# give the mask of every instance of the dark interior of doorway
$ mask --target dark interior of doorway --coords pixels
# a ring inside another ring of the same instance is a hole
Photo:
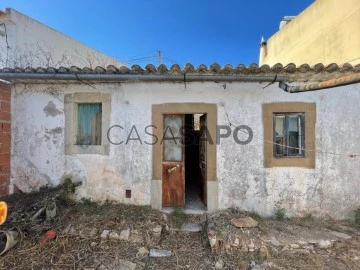
[[[202,189],[200,170],[199,163],[199,138],[200,130],[198,118],[201,115],[187,114],[185,116],[185,169],[185,209],[206,210],[206,207],[204,203],[201,199],[200,193],[203,192]]]

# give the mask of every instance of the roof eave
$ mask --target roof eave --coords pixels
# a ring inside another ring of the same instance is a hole
[[[0,79],[2,79],[14,83],[26,81],[31,81],[35,82],[40,81],[47,81],[62,82],[66,81],[77,82],[87,81],[102,82],[203,82],[207,81],[220,82],[271,82],[288,81],[290,77],[286,76],[268,75],[222,75],[216,74],[212,75],[188,74],[182,74],[172,75],[168,74],[164,75],[160,74],[75,74],[77,73],[72,74],[26,73],[0,73]]]

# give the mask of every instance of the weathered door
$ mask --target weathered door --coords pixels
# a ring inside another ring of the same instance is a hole
[[[207,186],[207,139],[206,118],[206,114],[205,114],[200,117],[200,124],[199,145],[199,161],[201,182],[200,195],[201,200],[203,201],[206,206],[207,204],[207,192],[206,194]]]
[[[162,174],[162,202],[163,206],[173,206],[178,205],[184,208],[185,202],[185,189],[184,156],[185,158],[184,151],[183,138],[180,131],[184,123],[184,115],[164,115],[164,120],[163,151]]]

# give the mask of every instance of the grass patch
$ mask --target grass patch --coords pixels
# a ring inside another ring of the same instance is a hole
[[[315,220],[315,217],[310,213],[309,213],[302,217],[302,220],[307,221],[309,221],[310,222]]]
[[[281,221],[285,220],[285,209],[283,208],[278,208],[275,212],[275,219]]]
[[[210,248],[210,242],[206,231],[201,231],[201,241],[204,247],[209,248]]]
[[[175,205],[174,208],[173,212],[171,214],[172,220],[174,224],[177,228],[181,228],[181,227],[188,219],[188,217],[184,211],[179,205]]]
[[[304,227],[312,227],[316,224],[322,223],[320,221],[316,220],[314,216],[310,213],[307,214],[301,217],[293,219],[295,224]]]
[[[86,206],[97,206],[98,204],[98,203],[93,201],[89,198],[82,197],[81,199],[81,203]]]
[[[360,225],[360,207],[359,207],[354,211],[355,213],[355,223],[358,225]]]
[[[261,222],[263,222],[263,218],[257,213],[256,212],[252,212],[248,214],[250,215],[249,216],[260,223]]]

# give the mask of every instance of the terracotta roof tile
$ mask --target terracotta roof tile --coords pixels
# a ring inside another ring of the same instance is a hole
[[[279,63],[272,66],[267,65],[259,66],[254,63],[247,66],[240,64],[235,67],[231,65],[226,65],[222,67],[216,62],[208,67],[202,63],[196,68],[188,62],[183,69],[176,63],[169,68],[162,64],[159,67],[149,64],[144,68],[138,65],[134,65],[130,68],[123,66],[118,68],[112,65],[105,68],[98,66],[94,68],[85,67],[81,68],[74,66],[68,68],[64,67],[55,68],[51,67],[45,68],[40,67],[36,68],[26,67],[28,68],[6,68],[0,69],[0,78],[2,73],[27,73],[52,74],[56,73],[61,74],[135,74],[139,75],[143,74],[178,75],[182,74],[217,75],[267,75],[271,76],[276,74],[290,77],[290,81],[325,80],[335,77],[344,75],[344,73],[356,73],[360,72],[360,64],[353,66],[348,63],[340,65],[334,63],[326,66],[320,63],[313,66],[305,64],[297,66],[291,62],[285,66]]]

